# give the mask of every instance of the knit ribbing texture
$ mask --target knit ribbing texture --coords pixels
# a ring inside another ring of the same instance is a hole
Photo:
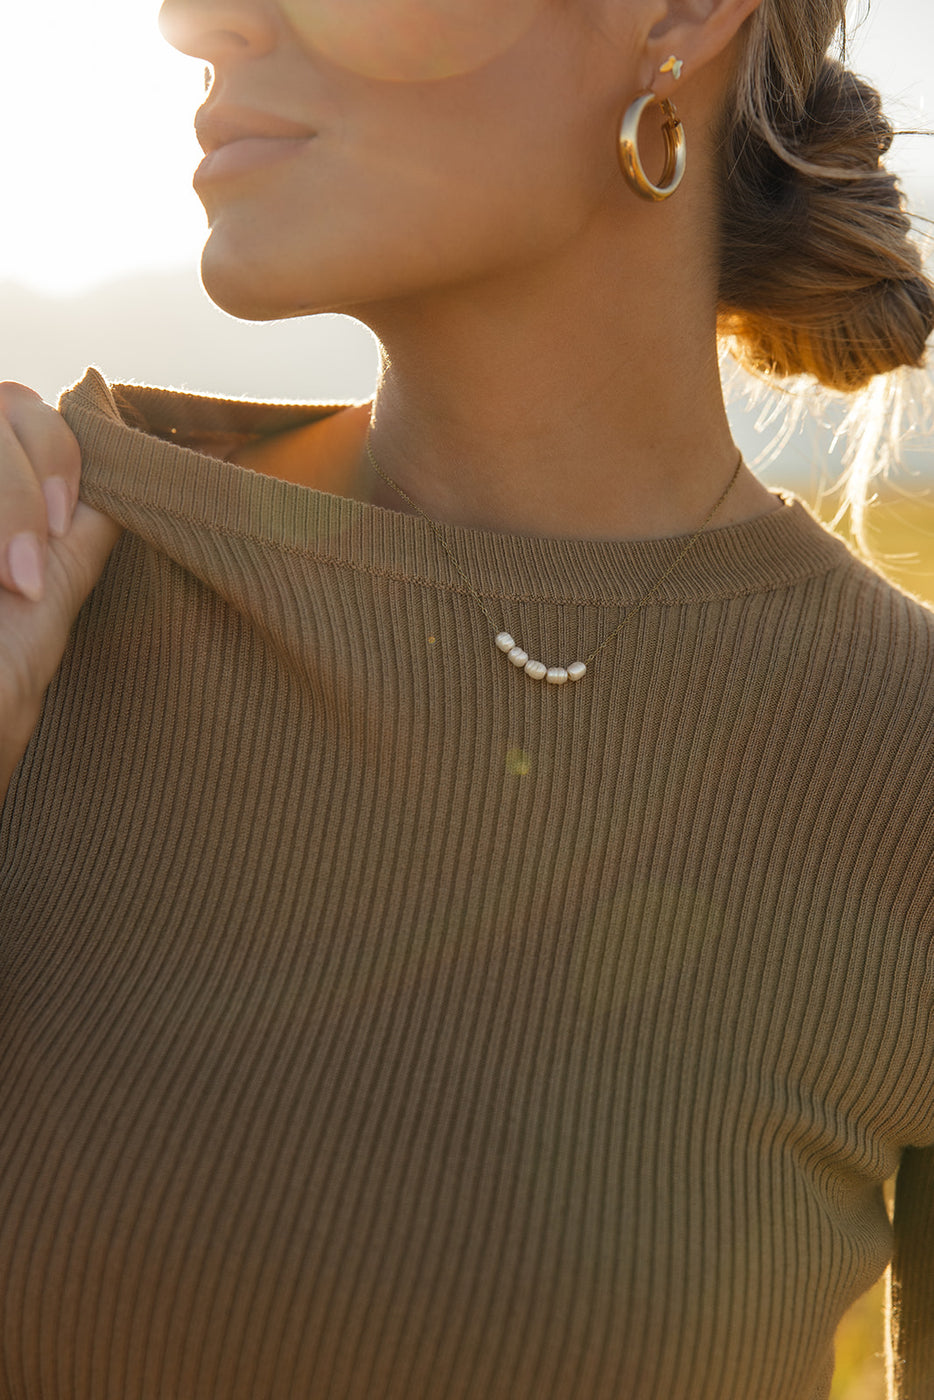
[[[481,615],[425,521],[265,477],[220,459],[239,442],[311,421],[336,405],[251,403],[107,381],[92,368],[59,405],[83,448],[83,499],[110,512],[126,530],[80,617],[0,816],[0,1400],[827,1400],[837,1321],[894,1258],[894,1383],[899,1400],[934,1399],[934,615],[861,562],[788,491],[772,515],[704,532],[688,559],[574,687],[537,687],[503,663]],[[447,527],[448,543],[508,629],[546,656],[585,654],[663,571],[684,540],[544,540]],[[894,1225],[882,1184],[898,1171]]]

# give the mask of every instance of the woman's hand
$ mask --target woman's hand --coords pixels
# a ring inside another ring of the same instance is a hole
[[[31,389],[10,381],[0,383],[0,802],[40,715],[43,695],[60,662],[72,624],[99,576],[122,531],[112,520],[77,500],[81,465],[79,444],[62,417]]]

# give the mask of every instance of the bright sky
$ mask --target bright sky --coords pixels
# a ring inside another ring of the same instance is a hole
[[[157,30],[158,0],[6,0],[0,66],[0,128],[3,132],[3,218],[0,222],[0,280],[13,279],[42,290],[68,293],[133,270],[198,265],[207,227],[203,209],[189,182],[201,155],[193,133],[193,116],[203,99],[204,64],[172,50]],[[850,64],[879,84],[897,125],[916,126],[934,118],[931,59],[934,54],[934,7],[926,0],[874,0],[868,19],[851,39]],[[896,146],[896,164],[914,206],[934,216],[934,137],[905,139]]]

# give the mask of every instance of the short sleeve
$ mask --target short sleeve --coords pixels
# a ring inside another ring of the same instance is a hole
[[[934,1400],[934,1146],[921,1149],[908,1149],[904,1154],[896,1177],[894,1221],[894,1247],[892,1264],[889,1326],[892,1358],[890,1400]]]

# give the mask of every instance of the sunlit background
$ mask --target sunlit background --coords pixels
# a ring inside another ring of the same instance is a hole
[[[0,233],[0,377],[29,383],[51,402],[93,362],[112,380],[134,380],[235,396],[336,399],[369,396],[376,372],[375,347],[368,330],[348,318],[326,316],[263,326],[235,321],[212,305],[200,288],[197,268],[208,224],[189,181],[201,157],[191,122],[203,99],[204,65],[171,49],[158,32],[155,0],[7,0],[0,53],[0,124],[4,133]],[[898,127],[923,128],[929,119],[934,49],[934,7],[925,0],[875,0],[870,10],[855,10],[850,36],[849,64],[877,84]],[[886,570],[904,586],[934,602],[934,498],[934,439],[912,444],[912,501],[879,508],[874,544],[885,553],[910,556]],[[765,480],[792,485],[814,503],[810,486],[830,454],[834,414],[812,415],[772,463],[761,465],[761,453],[775,435],[776,422],[757,432],[755,415],[737,398],[730,402],[737,438]],[[840,1333],[834,1400],[881,1400],[883,1386],[881,1287],[849,1315]],[[891,157],[914,211],[934,216],[934,139],[899,138]]]

